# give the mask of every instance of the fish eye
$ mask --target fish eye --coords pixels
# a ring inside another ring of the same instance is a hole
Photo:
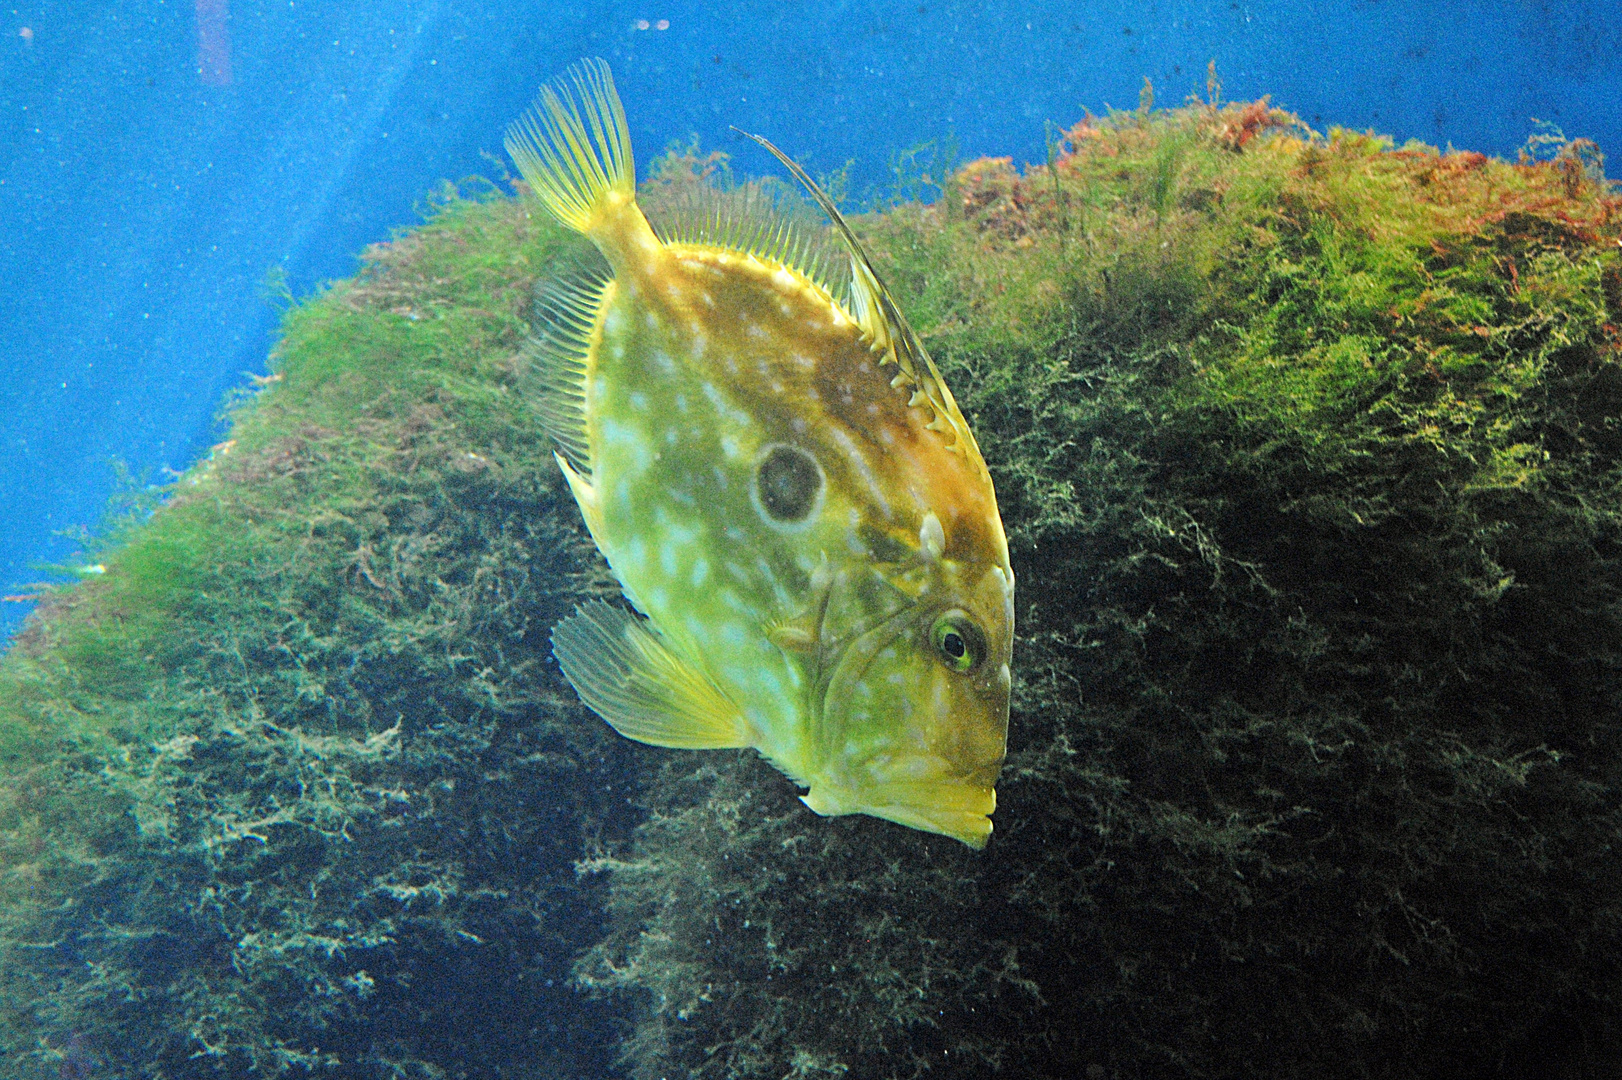
[[[984,660],[986,652],[984,635],[965,612],[955,609],[941,615],[934,621],[931,631],[932,644],[940,658],[948,668],[961,673],[971,672]]]
[[[806,520],[817,505],[824,484],[823,473],[815,458],[800,448],[778,444],[769,448],[760,461],[755,472],[753,491],[758,510],[777,523],[792,524]]]

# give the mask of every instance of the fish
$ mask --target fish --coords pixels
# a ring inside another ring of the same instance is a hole
[[[840,211],[800,166],[764,138],[740,132],[781,161],[827,218],[851,279],[843,291],[822,280],[803,230],[766,208],[724,202],[656,229],[638,202],[633,154],[623,107],[605,62],[585,59],[544,89],[532,110],[510,127],[504,144],[533,195],[560,224],[592,242],[586,258],[565,261],[537,286],[528,355],[535,411],[587,527],[631,607],[590,600],[552,629],[553,656],[582,701],[624,737],[656,746],[685,749],[752,748],[802,789],[801,802],[821,816],[864,814],[983,848],[991,835],[996,783],[1006,752],[1014,627],[1014,575],[990,471],[951,391]]]

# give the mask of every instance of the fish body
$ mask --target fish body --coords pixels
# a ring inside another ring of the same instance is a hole
[[[821,814],[865,813],[983,847],[1005,750],[1010,682],[1013,576],[989,472],[950,393],[836,210],[792,162],[782,159],[829,213],[847,246],[854,274],[848,306],[798,264],[785,226],[724,224],[712,231],[735,241],[657,235],[637,204],[629,137],[606,64],[585,62],[509,134],[508,146],[526,179],[552,214],[593,241],[608,267],[568,272],[541,287],[532,355],[541,379],[541,412],[559,444],[559,461],[594,539],[641,617],[605,603],[589,603],[554,630],[554,654],[581,698],[624,735],[656,745],[691,748],[753,747],[807,791],[802,800]]]

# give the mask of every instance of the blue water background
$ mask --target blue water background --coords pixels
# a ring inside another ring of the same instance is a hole
[[[1270,95],[1321,131],[1331,123],[1512,157],[1540,118],[1596,141],[1622,164],[1622,3],[1468,3],[815,3],[453,3],[448,0],[130,0],[98,3],[44,1],[0,10],[0,595],[26,593],[81,546],[61,531],[96,525],[118,483],[118,462],[144,483],[162,483],[222,438],[221,398],[264,370],[277,315],[265,282],[278,273],[298,296],[356,270],[359,249],[417,220],[422,198],[442,179],[495,174],[504,126],[528,106],[539,85],[581,55],[601,55],[613,66],[642,161],[677,139],[732,151],[739,172],[768,171],[763,153],[740,145],[729,123],[765,134],[822,174],[851,161],[852,195],[883,193],[895,153],[928,140],[955,140],[960,156],[1011,155],[1020,163],[1045,159],[1045,120],[1068,126],[1088,110],[1135,107],[1145,75],[1162,105],[1205,92],[1207,62],[1214,59],[1228,100]],[[225,6],[231,83],[199,61],[199,6]],[[0,602],[0,632],[13,629],[30,605]]]

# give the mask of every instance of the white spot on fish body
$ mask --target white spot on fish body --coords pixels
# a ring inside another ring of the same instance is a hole
[[[807,429],[808,425],[806,420],[802,417],[795,416],[791,421],[791,425],[796,433],[804,433]]]
[[[709,565],[706,559],[701,556],[694,560],[691,569],[691,581],[694,588],[701,588],[709,577]]]
[[[624,317],[621,311],[617,307],[610,310],[604,320],[604,329],[609,333],[616,333],[624,327]]]
[[[846,432],[838,426],[831,426],[828,432],[845,452],[847,457],[865,484],[874,501],[886,518],[893,517],[890,505],[874,473],[862,452]]]
[[[604,417],[601,422],[601,434],[604,445],[628,451],[626,464],[633,474],[644,471],[651,462],[651,456],[643,434],[639,429],[622,423],[610,417]]]
[[[939,558],[944,551],[946,541],[943,527],[937,515],[931,511],[923,516],[919,533],[920,553],[928,560],[933,561]]]
[[[647,395],[640,391],[633,391],[628,396],[629,402],[633,409],[640,411],[646,411],[648,403]]]
[[[685,394],[678,393],[674,397],[674,403],[678,412],[685,413],[688,411],[688,402]]]
[[[620,553],[617,561],[623,564],[624,568],[634,573],[639,572],[646,567],[646,545],[641,536],[631,538]]]
[[[782,697],[783,686],[781,678],[770,668],[763,667],[757,669],[756,678],[757,685],[765,692],[777,697]]]
[[[794,276],[785,268],[780,268],[771,276],[772,283],[783,290],[796,290],[798,283]]]
[[[755,563],[756,568],[764,582],[775,586],[777,581],[776,575],[774,570],[768,561],[764,556],[757,556]]]

